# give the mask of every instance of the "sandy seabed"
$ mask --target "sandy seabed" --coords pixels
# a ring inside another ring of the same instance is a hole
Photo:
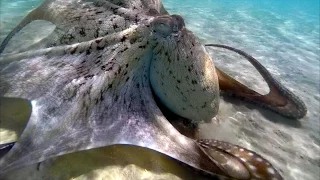
[[[276,5],[268,1],[260,6],[250,1],[235,4],[223,2],[207,1],[197,4],[190,0],[182,4],[177,0],[163,1],[170,13],[178,14],[184,17],[188,28],[194,32],[205,43],[220,43],[236,47],[245,51],[257,58],[278,80],[306,102],[308,109],[308,115],[299,121],[287,119],[269,111],[246,103],[225,97],[221,101],[218,117],[219,121],[200,125],[200,138],[212,138],[226,141],[243,146],[259,153],[267,159],[278,169],[285,179],[292,180],[316,180],[320,175],[320,118],[319,114],[320,106],[319,84],[320,80],[319,66],[320,68],[319,25],[318,17],[298,9],[290,13],[283,14]],[[34,165],[9,173],[8,177],[15,179],[17,174],[22,177],[39,178],[54,174],[57,178],[70,179],[89,179],[95,177],[99,179],[127,179],[131,177],[135,179],[188,179],[194,175],[186,169],[181,167],[175,162],[156,153],[148,153],[141,149],[129,150],[125,148],[113,147],[109,149],[100,149],[81,154],[76,153],[59,158],[55,161],[50,160],[39,165]],[[214,48],[208,48],[208,52],[212,55],[215,65],[253,89],[264,94],[269,92],[268,87],[256,70],[244,59],[237,55],[228,51]],[[11,41],[6,51],[24,47],[45,37],[53,28],[52,24],[38,21],[29,25]],[[21,7],[17,4],[7,2],[1,8],[0,34],[1,40],[13,28],[32,7]],[[102,156],[107,159],[100,162],[85,171],[84,165],[90,165],[93,159]],[[141,153],[141,151],[148,154],[148,159],[138,159],[133,152]],[[3,13],[18,8],[21,12],[13,14]],[[38,2],[32,0],[33,6]],[[145,165],[154,162],[153,166]],[[62,168],[65,174],[60,174]]]

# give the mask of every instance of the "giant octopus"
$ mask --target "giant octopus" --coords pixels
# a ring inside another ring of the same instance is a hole
[[[32,110],[26,127],[17,141],[1,145],[0,174],[16,168],[39,162],[69,153],[119,144],[142,147],[159,152],[170,157],[194,170],[201,172],[211,179],[265,179],[280,180],[282,175],[265,159],[254,152],[242,147],[218,140],[200,139],[184,136],[183,131],[179,131],[168,121],[169,117],[165,116],[166,110],[194,124],[211,121],[217,115],[219,108],[220,91],[224,93],[259,105],[289,118],[300,119],[308,112],[303,102],[275,79],[255,58],[240,50],[225,45],[213,44],[203,45],[197,37],[185,27],[184,19],[178,15],[170,15],[163,6],[161,0],[46,0],[40,6],[29,13],[17,27],[13,29],[0,46],[0,95],[6,98],[23,98],[29,100]],[[213,46],[233,51],[245,57],[258,71],[268,84],[270,91],[267,95],[262,95],[245,86],[214,66],[213,59],[209,55],[204,46]],[[2,53],[12,37],[33,20],[46,20],[56,25],[55,30],[47,37],[29,47],[10,54]]]

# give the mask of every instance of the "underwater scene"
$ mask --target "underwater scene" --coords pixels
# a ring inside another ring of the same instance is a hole
[[[263,1],[247,0],[197,0],[9,0],[0,0],[0,179],[9,180],[75,179],[80,180],[191,180],[224,179],[251,180],[255,179],[316,180],[320,177],[320,0],[267,0]]]

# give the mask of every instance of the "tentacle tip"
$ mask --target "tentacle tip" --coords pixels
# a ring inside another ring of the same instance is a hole
[[[210,158],[228,175],[233,178],[240,179],[254,179],[277,180],[281,180],[283,179],[278,171],[265,159],[259,155],[254,152],[242,147],[230,144],[229,143],[215,140],[196,140],[202,148],[204,148]]]

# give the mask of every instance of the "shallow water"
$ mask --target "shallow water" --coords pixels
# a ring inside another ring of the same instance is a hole
[[[308,115],[299,121],[283,118],[273,113],[255,106],[228,98],[221,99],[218,121],[201,126],[200,133],[201,138],[213,138],[228,141],[252,149],[265,157],[278,169],[285,179],[300,180],[314,180],[320,178],[320,117],[319,113],[320,107],[320,61],[319,57],[320,51],[320,43],[319,0],[300,1],[296,0],[292,1],[285,0],[280,2],[275,0],[261,1],[248,0],[236,1],[222,1],[206,0],[200,1],[185,0],[164,0],[164,5],[171,14],[178,14],[184,17],[187,27],[191,30],[205,43],[219,43],[229,45],[243,50],[257,58],[278,80],[300,97],[306,104],[308,108]],[[256,70],[244,59],[227,51],[213,48],[207,48],[212,55],[215,65],[242,82],[261,93],[268,93],[268,87]],[[0,0],[0,40],[1,42],[8,32],[33,8],[40,4],[41,0],[28,0],[14,1]],[[39,29],[36,24],[32,24],[11,41],[7,51],[28,43],[27,39],[37,41],[53,28],[49,24]]]
[[[204,43],[221,43],[242,49],[255,57],[282,83],[296,94],[301,97],[308,107],[308,115],[298,122],[280,117],[267,111],[244,105],[245,104],[237,101],[236,105],[222,100],[219,114],[220,124],[213,123],[209,126],[203,125],[202,136],[206,138],[214,137],[236,143],[255,150],[265,156],[279,169],[286,179],[300,180],[299,179],[311,180],[320,178],[320,141],[319,94],[320,90],[319,85],[320,80],[319,69],[320,65],[319,58],[320,51],[319,42],[319,1],[246,1],[201,1],[201,2],[189,0],[183,3],[177,0],[163,1],[170,13],[180,14],[185,18],[187,27],[200,37]],[[259,92],[266,93],[268,88],[256,71],[250,67],[249,63],[230,52],[217,49],[210,49],[215,64],[237,79]]]

